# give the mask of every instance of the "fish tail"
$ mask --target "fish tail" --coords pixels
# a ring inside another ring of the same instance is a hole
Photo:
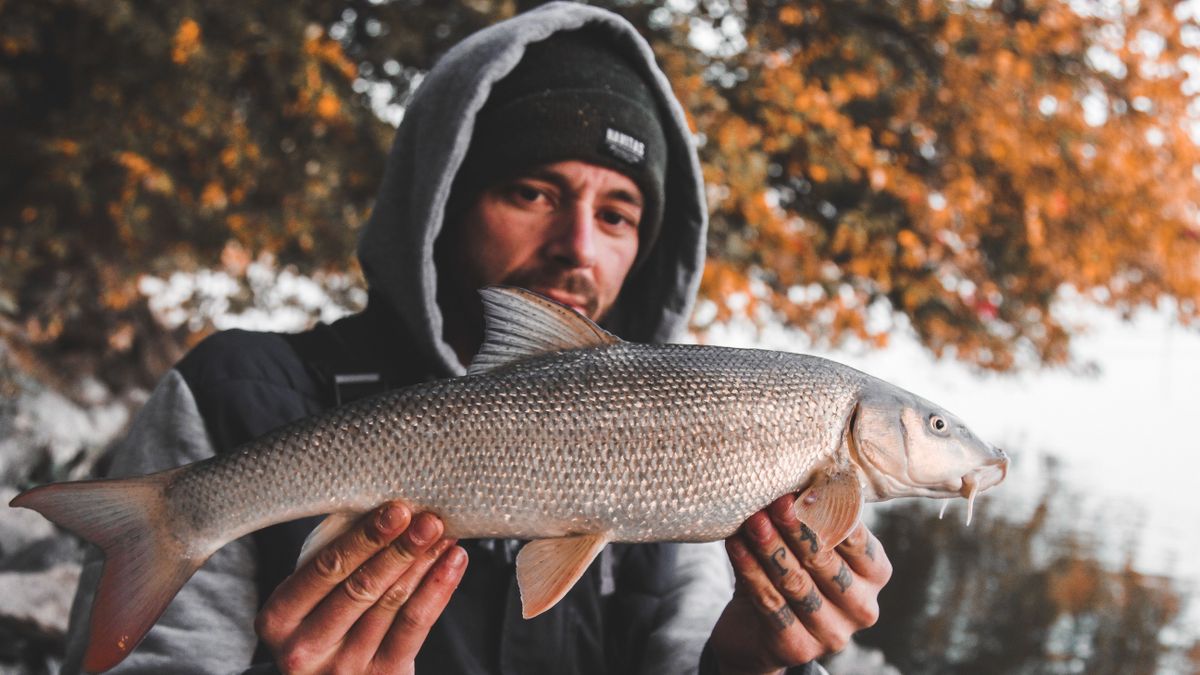
[[[104,566],[91,611],[90,638],[83,665],[88,672],[103,671],[115,666],[136,647],[181,587],[209,556],[210,552],[190,553],[183,543],[187,538],[170,530],[165,516],[167,500],[164,489],[178,468],[150,475],[124,479],[96,480],[51,484],[31,489],[14,498],[9,506],[30,508],[67,530],[96,545],[104,551]]]

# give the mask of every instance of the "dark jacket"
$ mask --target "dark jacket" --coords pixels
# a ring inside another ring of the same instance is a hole
[[[419,673],[629,673],[645,660],[647,638],[653,633],[664,598],[672,589],[671,575],[676,545],[611,546],[560,604],[534,620],[522,620],[511,543],[499,541],[463,541],[471,563],[442,618],[434,626],[417,659]],[[385,311],[373,307],[366,312],[294,336],[230,330],[212,337],[192,352],[176,367],[193,393],[211,439],[223,451],[259,436],[262,429],[248,427],[246,419],[260,426],[276,421],[281,424],[372,393],[423,381],[432,375],[411,358],[396,358],[413,352]],[[252,534],[258,557],[256,585],[261,602],[290,573],[305,537],[319,519],[304,519],[272,527]],[[255,663],[270,662],[270,655],[260,643],[255,653]]]

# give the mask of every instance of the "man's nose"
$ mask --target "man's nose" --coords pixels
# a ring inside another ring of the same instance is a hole
[[[595,229],[596,225],[595,216],[590,205],[581,201],[573,204],[559,213],[551,245],[551,251],[554,258],[569,267],[588,267],[594,263],[596,254]]]

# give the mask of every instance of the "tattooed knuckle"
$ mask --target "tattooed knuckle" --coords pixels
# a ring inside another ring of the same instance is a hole
[[[819,542],[816,535],[807,525],[800,523],[797,538],[800,545],[799,549],[809,555],[815,555],[819,550]]]
[[[783,604],[779,608],[767,613],[767,618],[775,629],[781,631],[786,629],[796,622],[796,617],[787,604]]]
[[[776,570],[781,574],[787,574],[788,570],[786,565],[788,557],[787,554],[787,549],[784,547],[779,547],[769,556]]]
[[[837,574],[832,577],[832,581],[836,584],[842,593],[846,593],[849,588],[853,583],[853,576],[844,561],[841,565]]]
[[[814,589],[808,592],[807,594],[791,603],[794,608],[800,613],[808,615],[816,612],[823,606],[823,601],[819,593]]]

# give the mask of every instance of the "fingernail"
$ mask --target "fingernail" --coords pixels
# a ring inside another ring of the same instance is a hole
[[[766,518],[759,513],[749,519],[747,523],[749,534],[757,541],[762,542],[767,541],[770,537],[770,529]]]
[[[797,499],[793,496],[789,494],[785,500],[781,500],[772,505],[773,506],[772,515],[778,520],[785,524],[792,524],[800,522],[796,509]]]
[[[406,518],[406,510],[402,505],[396,504],[388,504],[381,512],[377,521],[380,529],[386,532],[394,531],[402,527]]]
[[[449,551],[446,555],[446,563],[451,570],[458,570],[466,564],[467,560],[467,554],[463,548],[456,546]]]
[[[726,540],[726,549],[731,556],[741,559],[748,559],[750,554],[745,545],[736,537],[732,537]]]
[[[434,517],[428,514],[423,513],[418,516],[411,529],[411,536],[414,543],[423,544],[435,539],[440,534],[438,525]]]

